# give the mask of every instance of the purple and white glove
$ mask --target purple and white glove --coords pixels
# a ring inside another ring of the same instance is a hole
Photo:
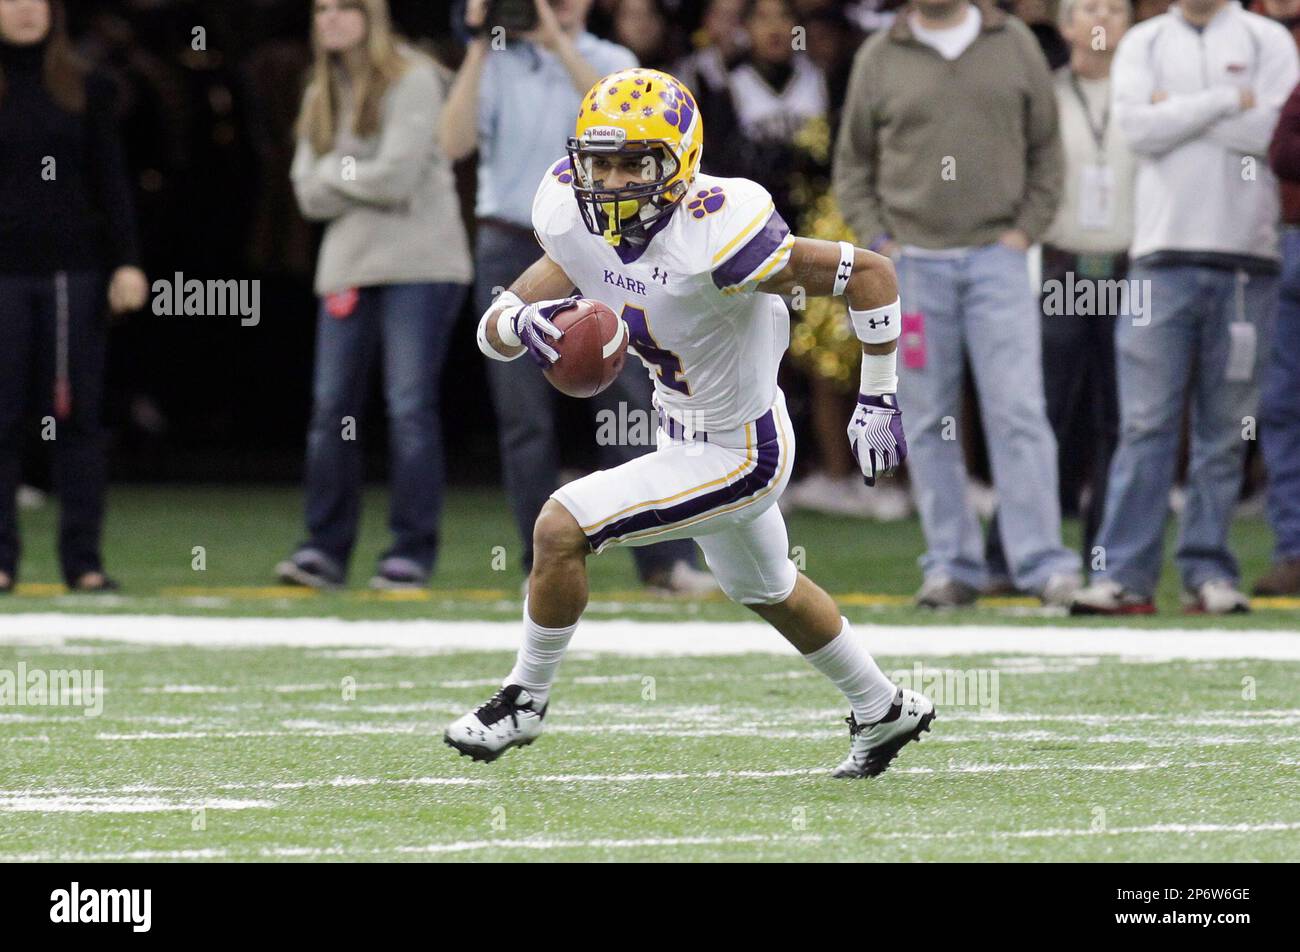
[[[903,428],[902,417],[895,394],[868,395],[859,393],[857,406],[846,431],[853,456],[863,473],[865,485],[874,486],[877,477],[888,474],[902,464],[907,455],[907,446]]]
[[[580,298],[576,297],[536,302],[519,307],[502,315],[502,321],[498,326],[498,332],[504,342],[510,346],[524,346],[535,363],[543,369],[558,361],[560,354],[546,341],[547,337],[557,341],[563,333],[551,322],[555,315],[578,305]]]

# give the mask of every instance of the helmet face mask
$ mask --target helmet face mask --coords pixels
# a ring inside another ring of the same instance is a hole
[[[574,192],[588,231],[603,236],[612,247],[620,245],[623,234],[634,229],[643,231],[667,217],[689,188],[698,169],[703,144],[698,109],[689,91],[671,76],[660,71],[637,68],[614,73],[601,79],[584,98],[573,137],[567,143]]]
[[[662,141],[623,142],[616,145],[586,144],[575,137],[569,139],[567,146],[574,174],[573,188],[588,230],[614,244],[623,231],[636,224],[645,229],[667,215],[684,188],[672,181],[681,164],[669,143]],[[625,181],[617,185],[606,184],[614,175]]]

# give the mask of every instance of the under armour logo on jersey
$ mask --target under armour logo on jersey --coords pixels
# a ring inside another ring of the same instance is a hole
[[[657,265],[654,269],[652,276],[652,280],[659,280],[661,284],[665,286],[668,278],[668,274],[666,271],[662,271]]]
[[[879,327],[888,327],[890,324],[890,318],[888,314],[885,314],[879,321],[873,318],[868,320],[869,327],[874,330]]]

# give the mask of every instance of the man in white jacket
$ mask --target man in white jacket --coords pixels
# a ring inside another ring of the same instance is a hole
[[[1119,321],[1116,338],[1121,427],[1102,524],[1092,558],[1093,583],[1077,595],[1071,610],[1085,615],[1154,612],[1154,594],[1160,571],[1168,494],[1175,475],[1184,404],[1190,404],[1192,434],[1185,512],[1176,556],[1189,610],[1216,613],[1248,610],[1248,601],[1238,589],[1239,568],[1227,545],[1228,530],[1240,488],[1245,441],[1253,438],[1260,368],[1266,356],[1275,306],[1278,265],[1278,185],[1264,157],[1282,105],[1300,77],[1296,45],[1283,26],[1242,9],[1237,0],[1182,0],[1167,13],[1136,25],[1119,43],[1112,75],[1112,106],[1118,125],[1138,158],[1132,279],[1148,305],[1139,315]]]

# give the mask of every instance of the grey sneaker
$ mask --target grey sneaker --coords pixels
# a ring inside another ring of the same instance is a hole
[[[916,606],[924,608],[937,609],[966,607],[975,603],[980,593],[976,588],[945,575],[936,575],[925,579],[915,598]]]
[[[372,577],[369,584],[371,589],[393,591],[418,590],[428,586],[428,573],[422,566],[412,560],[398,557],[390,557],[382,560],[379,564],[376,575]]]
[[[1201,613],[1215,615],[1246,613],[1251,610],[1248,597],[1238,589],[1232,580],[1224,578],[1205,581],[1194,591],[1185,591],[1182,597],[1182,604],[1185,612],[1191,614]]]
[[[290,558],[279,563],[275,569],[276,576],[283,584],[301,586],[319,589],[332,589],[341,588],[345,581],[342,570],[332,559],[317,550],[311,549],[300,549]]]
[[[1043,605],[1048,607],[1069,608],[1072,604],[1075,596],[1083,587],[1082,577],[1077,573],[1060,573],[1050,576],[1038,594]]]
[[[1070,615],[1108,615],[1153,614],[1156,610],[1153,599],[1125,589],[1118,583],[1109,579],[1102,579],[1076,591],[1071,600],[1069,608]]]

